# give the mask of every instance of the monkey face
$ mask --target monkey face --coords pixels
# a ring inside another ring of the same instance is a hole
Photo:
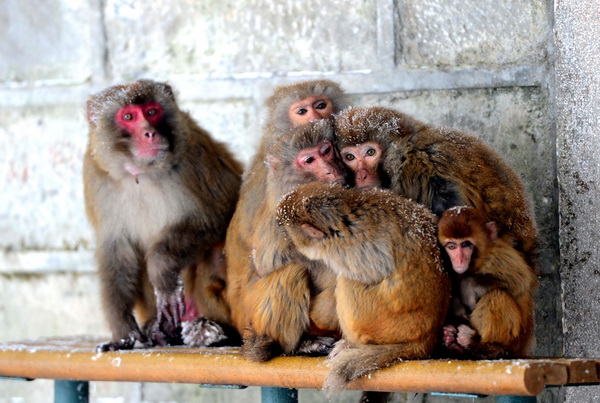
[[[323,119],[331,116],[333,112],[333,104],[330,98],[324,95],[312,96],[298,101],[291,104],[288,110],[288,116],[294,127],[296,127],[313,120]]]

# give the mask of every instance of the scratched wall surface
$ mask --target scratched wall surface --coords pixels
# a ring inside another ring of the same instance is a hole
[[[383,105],[399,109],[429,123],[450,126],[477,134],[503,155],[524,181],[532,199],[540,233],[540,283],[536,313],[537,355],[598,355],[598,310],[597,239],[600,227],[597,217],[598,133],[599,21],[600,5],[592,0],[476,1],[449,2],[440,0],[336,0],[325,2],[312,0],[226,1],[159,0],[151,2],[124,0],[48,0],[42,8],[35,0],[4,0],[0,8],[0,234],[0,341],[56,335],[109,334],[98,305],[98,287],[93,258],[94,239],[84,214],[81,178],[81,158],[87,141],[86,98],[107,86],[143,77],[170,81],[182,106],[218,139],[227,143],[244,163],[253,156],[264,117],[262,103],[275,86],[318,77],[333,79],[349,92],[355,105]],[[96,384],[91,391],[93,400],[114,399],[125,401],[225,401],[228,392],[207,395],[188,385]],[[27,401],[39,401],[53,392],[51,382],[23,383],[8,381],[0,389],[0,401],[21,397]],[[563,400],[565,391],[545,391],[546,399]],[[312,401],[325,400],[318,392],[306,398]],[[257,397],[256,392],[248,391],[248,402]],[[339,398],[357,400],[354,393]]]

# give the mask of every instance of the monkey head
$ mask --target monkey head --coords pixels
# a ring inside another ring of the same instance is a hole
[[[389,155],[394,155],[388,151],[397,145],[399,139],[407,137],[420,127],[418,122],[408,116],[393,110],[381,107],[371,107],[369,108],[353,108],[345,111],[335,117],[335,123],[336,145],[341,155],[342,161],[349,168],[355,186],[359,188],[386,187],[388,180],[384,169]]]
[[[173,90],[169,85],[148,80],[139,80],[131,84],[112,86],[93,96],[87,101],[87,116],[90,129],[90,143],[93,157],[101,167],[112,174],[124,172],[136,177],[153,166],[158,166],[174,152],[175,145],[173,133],[178,124],[177,120],[181,115],[175,101]]]
[[[475,208],[463,206],[449,208],[442,215],[438,223],[438,239],[451,260],[453,270],[459,274],[465,273],[472,266],[471,263],[477,253],[480,258],[489,248],[490,244],[496,240],[497,236],[497,228],[495,222],[488,222],[481,212]]]
[[[265,103],[268,111],[270,131],[279,134],[284,133],[311,120],[327,118],[334,113],[338,113],[348,107],[348,100],[340,86],[335,82],[328,80],[313,80],[298,83],[291,85],[278,87]]]
[[[296,128],[278,139],[267,153],[266,162],[268,169],[268,184],[272,186],[270,194],[278,198],[300,184],[316,181],[339,183],[344,181],[343,169],[337,158],[333,144],[333,119],[320,119]]]

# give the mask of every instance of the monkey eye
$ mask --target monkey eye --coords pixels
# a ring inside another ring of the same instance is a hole
[[[305,165],[306,164],[310,164],[314,162],[315,160],[315,158],[313,157],[309,157],[304,160]]]
[[[367,156],[373,156],[378,152],[373,148],[369,148],[366,153]]]
[[[329,155],[331,151],[331,147],[327,146],[328,147],[323,148],[322,153],[324,155]]]
[[[297,114],[299,115],[303,115],[307,113],[308,112],[307,109],[303,108],[301,108],[297,110]]]
[[[448,242],[450,243],[446,243],[444,246],[445,249],[452,250],[456,249],[457,246],[456,243],[452,242]]]
[[[347,161],[352,161],[356,158],[355,157],[353,154],[349,153],[344,155],[344,159]]]
[[[128,113],[124,115],[123,116],[123,120],[124,120],[128,121],[133,120],[133,114],[129,113]]]
[[[315,107],[315,109],[325,109],[327,106],[327,102],[323,101],[319,102]]]
[[[467,241],[462,242],[461,245],[462,248],[469,248],[473,247],[473,246],[472,242],[471,242],[467,240]]]
[[[148,116],[153,116],[157,114],[158,112],[157,110],[153,108],[153,109],[148,110],[147,113]]]

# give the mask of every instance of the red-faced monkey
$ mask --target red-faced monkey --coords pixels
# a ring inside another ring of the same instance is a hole
[[[522,357],[530,354],[534,343],[534,291],[538,283],[536,275],[523,258],[512,246],[497,236],[497,229],[494,222],[488,222],[481,212],[476,209],[468,207],[455,207],[444,212],[439,222],[438,239],[450,259],[455,275],[455,290],[450,314],[451,324],[444,327],[444,344],[456,353],[476,358]]]
[[[173,91],[169,85],[148,80],[140,80],[130,84],[113,86],[91,97],[86,105],[90,130],[88,146],[84,158],[83,174],[86,211],[96,235],[96,255],[99,271],[103,307],[114,339],[97,347],[101,351],[132,348],[136,340],[150,345],[176,343],[181,339],[181,317],[183,313],[183,298],[180,275],[184,268],[203,270],[214,267],[213,250],[222,242],[237,199],[240,183],[241,168],[223,144],[216,142],[185,113],[178,108]],[[134,306],[144,327],[143,333],[133,314]],[[202,290],[196,290],[195,298],[210,297]],[[196,273],[209,276],[215,273]]]
[[[249,258],[255,248],[254,241],[266,246],[266,242],[255,240],[255,230],[260,220],[259,215],[264,207],[264,202],[267,197],[267,153],[280,138],[282,142],[293,136],[288,133],[294,128],[306,124],[309,120],[327,117],[327,113],[338,113],[348,106],[346,96],[338,84],[328,80],[313,80],[277,88],[265,103],[268,116],[259,148],[245,175],[240,192],[240,198],[227,233],[225,252],[228,270],[228,287],[227,296],[232,309],[232,317],[237,328],[241,331],[248,325],[247,307],[244,302],[247,295],[261,292],[258,287],[246,287],[257,275]],[[315,320],[322,321],[316,317],[322,318],[323,324],[311,323],[311,327],[316,331],[332,321],[325,314],[319,315],[314,314]],[[315,307],[328,304],[334,306],[333,298],[317,297],[323,304],[311,304]],[[329,307],[315,310],[317,311],[330,312]],[[296,161],[296,155],[289,157],[291,161]],[[312,143],[308,148],[314,147],[318,143]],[[323,295],[323,292],[315,292],[316,295]],[[266,217],[268,223],[273,217]],[[292,346],[285,349],[293,350]]]
[[[436,236],[436,217],[425,207],[387,190],[375,189],[367,191],[322,183],[311,183],[299,187],[285,196],[278,205],[277,216],[298,251],[313,261],[321,261],[337,275],[335,293],[337,304],[336,310],[344,340],[338,343],[330,356],[330,372],[324,387],[333,392],[341,390],[351,381],[362,375],[400,360],[429,357],[436,345],[450,303],[450,282],[441,262]]]
[[[477,208],[491,221],[496,222],[503,237],[525,255],[527,262],[534,268],[537,243],[537,230],[533,212],[519,176],[506,164],[500,156],[476,137],[447,128],[431,127],[395,110],[379,107],[350,109],[336,116],[336,144],[346,165],[354,171],[354,184],[359,187],[382,186],[428,207],[439,216],[448,208],[459,205],[467,205]]]
[[[300,184],[314,181],[343,182],[343,177],[339,163],[335,158],[333,144],[333,124],[331,120],[318,120],[299,127],[287,133],[272,145],[266,157],[268,168],[265,199],[253,218],[252,232],[246,249],[238,251],[233,258],[228,254],[228,300],[231,306],[234,323],[241,332],[246,328],[243,351],[249,359],[263,361],[281,353],[292,353],[302,349],[300,343],[309,333],[314,336],[329,335],[338,331],[333,294],[334,280],[333,273],[318,262],[312,262],[299,254],[280,227],[275,216],[278,201],[285,194]],[[327,292],[328,298],[319,297],[323,292]]]

